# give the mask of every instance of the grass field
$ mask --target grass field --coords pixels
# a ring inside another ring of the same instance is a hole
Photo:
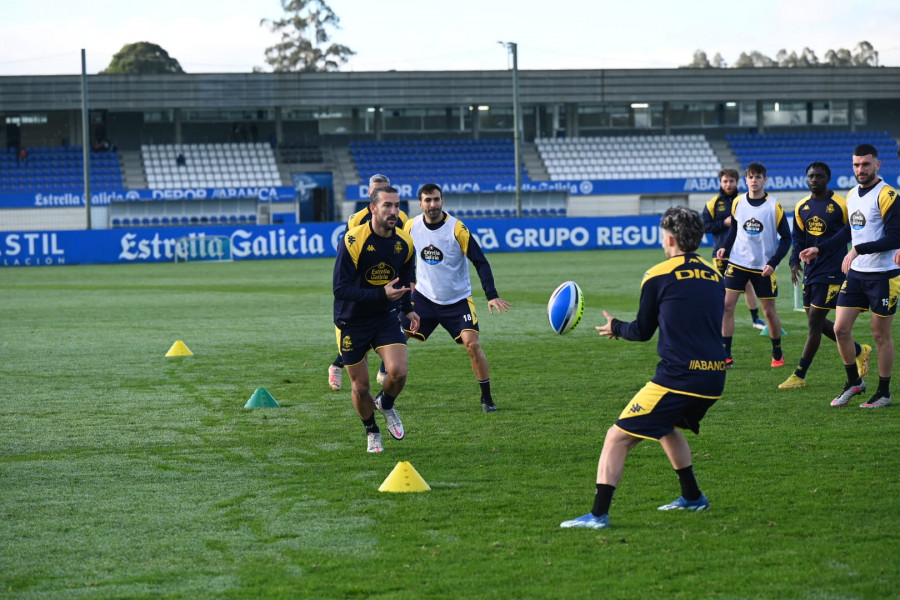
[[[653,375],[656,341],[643,344],[600,339],[594,330],[605,308],[620,318],[634,318],[643,270],[663,259],[661,250],[490,255],[499,290],[513,306],[509,314],[488,316],[480,288],[476,293],[498,412],[484,415],[466,354],[441,333],[425,344],[410,344],[410,379],[397,404],[408,434],[401,443],[386,437],[384,454],[366,454],[364,433],[346,391],[330,392],[325,375],[334,351],[330,259],[252,262],[22,268],[0,270],[2,338],[0,342],[0,598],[729,598],[879,599],[900,597],[900,413],[896,407],[874,410],[828,407],[844,378],[836,348],[825,340],[803,391],[778,391],[792,368],[770,369],[768,339],[752,328],[742,304],[725,395],[706,417],[703,435],[691,439],[699,482],[713,504],[707,513],[660,513],[656,507],[679,496],[678,482],[658,443],[642,443],[631,455],[611,509],[612,528],[601,532],[559,529],[559,522],[589,511],[602,436],[634,392]],[[568,336],[553,335],[546,319],[546,299],[557,284],[570,278],[581,283],[588,301],[584,321]],[[433,489],[417,494],[379,493],[377,489],[399,461],[409,461]],[[805,318],[780,299],[787,364],[795,364],[805,337]],[[242,408],[258,386],[269,390],[281,408]],[[184,340],[195,356],[171,359],[163,356],[175,340]],[[860,340],[871,342],[866,314],[856,327]]]

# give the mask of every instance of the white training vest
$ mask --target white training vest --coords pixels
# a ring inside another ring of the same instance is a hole
[[[779,241],[777,226],[778,222],[777,199],[770,195],[766,201],[759,207],[752,206],[748,201],[747,194],[742,194],[737,199],[733,208],[733,220],[737,227],[737,235],[729,256],[729,262],[742,268],[760,271],[764,269],[768,261],[776,252]]]
[[[859,195],[859,186],[854,187],[848,194],[846,199],[849,223],[851,228],[851,237],[853,246],[863,243],[879,240],[884,236],[884,224],[882,210],[879,201],[886,185],[883,179],[861,198]],[[881,272],[893,270],[897,267],[893,262],[894,249],[870,254],[859,255],[851,262],[851,269],[860,272]]]
[[[457,238],[458,230],[467,233],[462,223],[452,216],[448,215],[445,222],[436,230],[429,229],[424,222],[424,217],[420,215],[410,221],[408,230],[413,240],[417,256],[416,277],[416,290],[434,303],[444,305],[448,305],[471,296],[471,283],[469,273],[468,260]]]

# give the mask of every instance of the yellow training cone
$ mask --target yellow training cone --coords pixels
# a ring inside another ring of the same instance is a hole
[[[378,491],[385,492],[421,492],[431,490],[430,486],[425,481],[408,461],[400,461],[378,489]]]
[[[185,344],[180,340],[176,340],[173,344],[165,356],[167,357],[188,356],[192,356],[193,354]]]

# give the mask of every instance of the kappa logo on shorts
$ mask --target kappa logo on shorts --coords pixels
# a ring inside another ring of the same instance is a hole
[[[631,409],[630,407],[629,412],[634,413],[639,413],[643,411],[645,409],[638,403],[634,403],[636,404],[632,404]]]

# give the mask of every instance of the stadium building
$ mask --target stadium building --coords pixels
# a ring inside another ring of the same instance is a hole
[[[409,200],[426,180],[443,184],[456,211],[467,218],[560,217],[657,214],[675,202],[700,208],[717,189],[716,174],[721,167],[742,168],[755,159],[769,167],[770,186],[787,207],[806,192],[804,166],[816,159],[830,163],[837,190],[853,185],[850,156],[856,143],[871,142],[882,152],[884,178],[896,186],[900,177],[896,140],[900,137],[900,68],[816,68],[519,71],[521,195],[516,203],[513,72],[509,71],[201,74],[161,75],[74,75],[0,77],[0,113],[7,125],[0,133],[0,229],[8,231],[216,225],[259,225],[341,221],[367,199],[364,183],[373,172],[388,173]],[[84,122],[92,152],[88,170],[82,160]],[[89,173],[91,211],[84,210],[85,173]]]

